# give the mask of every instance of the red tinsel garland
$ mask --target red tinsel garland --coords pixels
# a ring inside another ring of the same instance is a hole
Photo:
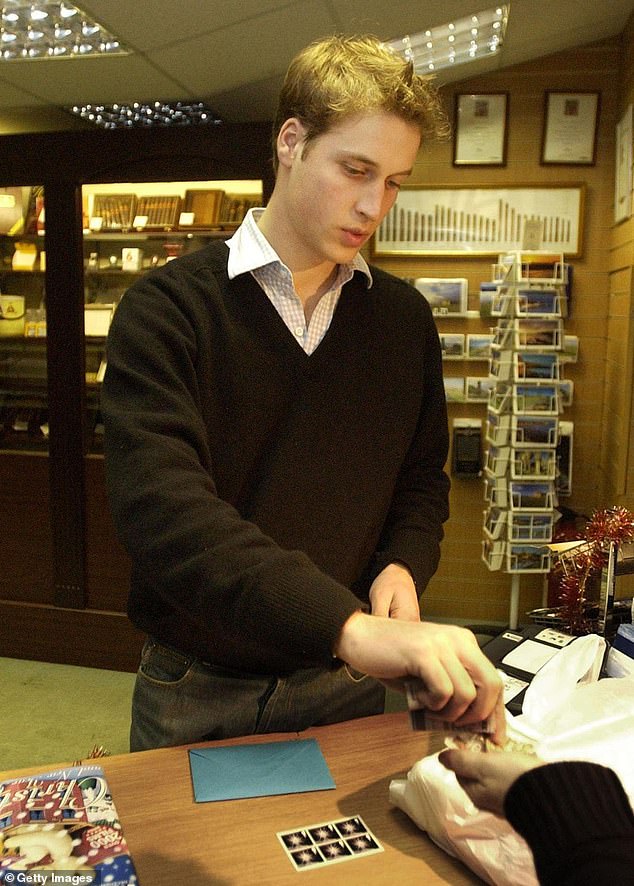
[[[589,579],[602,569],[606,562],[611,544],[619,545],[634,540],[634,515],[623,507],[615,507],[594,512],[585,529],[586,543],[580,544],[578,548],[561,553],[555,566],[564,573],[560,583],[560,600],[564,622],[564,629],[575,635],[591,633],[595,626],[587,612],[587,586]]]

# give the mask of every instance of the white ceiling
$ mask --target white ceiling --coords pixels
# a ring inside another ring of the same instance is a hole
[[[103,103],[151,100],[202,99],[227,121],[270,120],[284,70],[291,57],[309,41],[331,33],[373,33],[387,40],[460,18],[493,5],[485,0],[322,0],[74,0],[80,6],[133,50],[132,55],[119,57],[0,62],[0,113],[15,109],[34,115],[77,103]],[[634,0],[512,0],[506,41],[500,53],[491,59],[439,73],[439,83],[465,78],[620,34],[634,9]]]

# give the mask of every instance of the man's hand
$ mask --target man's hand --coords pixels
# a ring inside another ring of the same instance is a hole
[[[477,751],[464,751],[451,749],[443,751],[439,756],[440,762],[447,768],[455,772],[458,782],[476,806],[504,817],[504,802],[507,792],[518,777],[524,773],[543,764],[542,760],[529,754],[518,752],[498,752],[484,753]]]
[[[358,611],[346,621],[333,650],[333,654],[353,667],[390,685],[402,688],[406,679],[418,678],[424,687],[416,693],[421,703],[438,717],[460,725],[482,721],[495,712],[496,728],[494,739],[500,744],[505,738],[505,722],[502,698],[503,684],[496,670],[480,649],[472,632],[464,628],[427,622],[410,622],[368,614]]]
[[[372,615],[409,621],[420,621],[420,611],[418,598],[415,585],[410,572],[406,567],[398,563],[392,563],[383,569],[375,579],[370,588],[369,595]]]

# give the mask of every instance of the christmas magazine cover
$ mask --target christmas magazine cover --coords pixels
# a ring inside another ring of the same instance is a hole
[[[139,886],[137,877],[103,770],[98,765],[79,765],[0,782],[0,884],[34,883],[85,884],[116,886]]]

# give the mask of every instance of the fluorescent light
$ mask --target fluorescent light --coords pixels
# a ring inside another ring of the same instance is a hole
[[[83,56],[128,54],[129,50],[122,46],[118,39],[78,7],[70,3],[53,0],[39,0],[35,3],[22,0],[0,0],[0,61],[16,61],[34,59],[69,58]]]
[[[150,103],[117,104],[107,105],[77,105],[66,109],[66,110],[95,125],[108,129],[159,126],[208,125],[222,122],[214,112],[202,102],[164,102],[157,101]]]
[[[407,59],[413,61],[416,73],[430,73],[452,66],[467,63],[498,52],[503,43],[511,4],[505,4],[452,22],[389,41],[387,45]]]

